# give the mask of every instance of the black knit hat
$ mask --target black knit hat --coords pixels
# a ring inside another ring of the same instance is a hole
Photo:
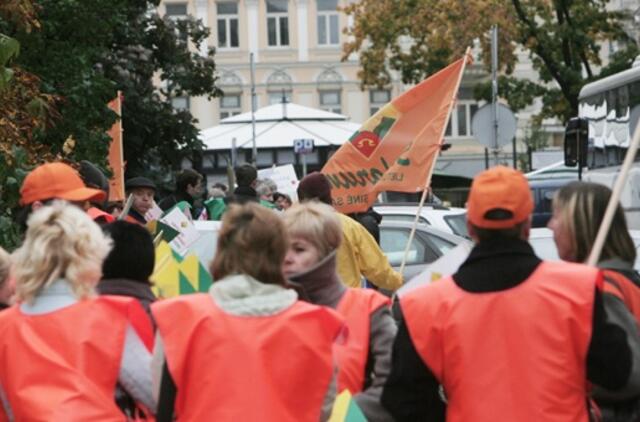
[[[128,191],[132,189],[139,188],[149,188],[155,191],[157,190],[156,186],[149,178],[138,176],[140,177],[135,177],[128,179],[125,183],[125,190]]]
[[[297,189],[297,193],[300,200],[301,201],[316,199],[327,204],[332,205],[331,186],[326,176],[319,172],[312,172],[301,180]]]
[[[152,236],[146,228],[140,225],[124,221],[117,221],[103,227],[104,232],[112,238],[113,242],[113,247],[103,263],[103,279],[126,279],[147,282],[153,271],[155,260],[155,254]]]

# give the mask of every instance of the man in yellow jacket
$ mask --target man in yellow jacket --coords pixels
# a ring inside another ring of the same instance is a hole
[[[365,277],[372,283],[381,288],[394,291],[402,285],[402,275],[393,269],[373,237],[360,223],[343,214],[338,213],[342,227],[343,241],[337,252],[337,269],[342,282],[349,287],[361,287],[361,276]],[[318,172],[312,172],[300,181],[297,192],[300,201],[311,200],[317,200],[332,205],[330,184],[324,175]]]

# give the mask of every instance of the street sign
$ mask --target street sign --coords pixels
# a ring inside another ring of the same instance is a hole
[[[487,104],[478,109],[472,119],[472,134],[478,141],[486,147],[492,149],[498,148],[511,142],[515,135],[517,122],[514,113],[505,105],[501,104],[497,104],[498,138],[496,143],[494,139],[494,124],[492,114],[492,104]]]
[[[299,154],[309,154],[313,152],[314,146],[314,140],[312,139],[295,139],[294,142],[294,153]]]

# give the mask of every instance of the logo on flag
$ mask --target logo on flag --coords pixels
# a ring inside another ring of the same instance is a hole
[[[397,118],[385,116],[383,116],[375,128],[371,131],[363,129],[354,133],[350,139],[351,144],[363,155],[367,158],[371,157],[395,122]]]

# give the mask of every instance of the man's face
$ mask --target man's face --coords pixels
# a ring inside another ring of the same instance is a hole
[[[198,198],[202,196],[203,192],[202,179],[200,179],[195,185],[191,185],[191,184],[187,185],[187,193],[193,198]]]
[[[138,212],[143,215],[146,214],[153,205],[154,201],[154,196],[155,190],[148,188],[136,188],[131,191],[133,195],[133,201],[132,208]]]

